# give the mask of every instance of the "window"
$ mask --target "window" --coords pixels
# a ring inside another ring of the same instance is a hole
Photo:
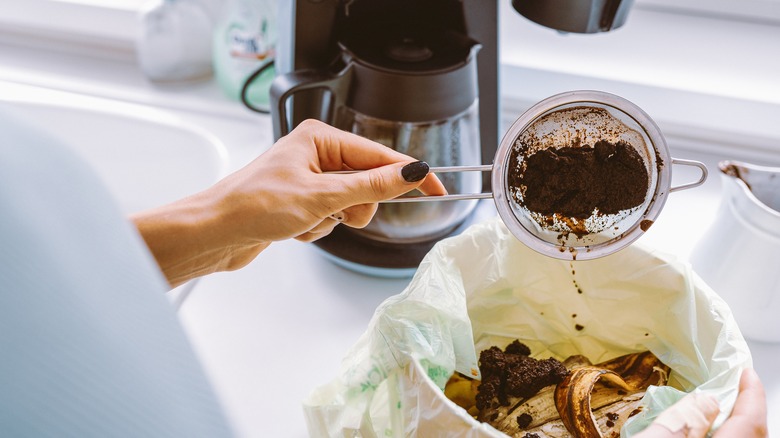
[[[780,0],[637,0],[636,7],[647,10],[667,11],[673,13],[717,17],[733,20],[738,20],[765,23],[780,23]]]
[[[0,10],[0,28],[4,36],[13,35],[20,37],[65,40],[89,45],[129,47],[135,37],[136,27],[136,14],[145,0],[3,0],[3,6]]]
[[[701,145],[720,141],[724,148],[741,147],[739,143],[750,143],[766,150],[780,151],[780,136],[773,127],[780,121],[780,57],[776,54],[780,43],[780,0],[636,0],[624,26],[611,32],[593,35],[562,35],[526,20],[512,9],[510,0],[498,0],[500,5],[502,96],[506,117],[510,118],[531,104],[558,92],[586,88],[610,91],[634,101],[662,125],[665,132],[678,131],[680,138],[696,137]],[[130,61],[138,25],[137,12],[147,0],[0,0],[0,40],[12,38],[15,43],[36,39],[59,46],[100,48],[93,53],[99,56],[121,56]],[[208,6],[221,5],[221,0],[209,0]]]
[[[636,103],[653,117],[665,132],[677,137],[677,144],[708,149],[743,147],[780,152],[780,138],[775,127],[780,119],[780,57],[776,56],[780,41],[780,0],[637,0],[622,28],[610,32],[590,35],[562,34],[535,24],[518,15],[507,4],[501,15],[502,87],[505,111],[518,113],[531,104],[553,94],[574,89],[598,89],[621,95]]]
[[[86,5],[96,7],[114,9],[118,9],[134,11],[139,9],[146,0],[51,0],[56,2]]]

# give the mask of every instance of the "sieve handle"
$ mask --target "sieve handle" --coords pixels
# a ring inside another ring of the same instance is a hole
[[[400,197],[382,201],[379,203],[405,203],[422,202],[445,201],[480,199],[486,199],[494,197],[491,191],[486,193],[452,194],[436,196],[425,196],[427,195],[416,196]],[[474,165],[472,166],[455,166],[433,167],[429,168],[429,173],[451,173],[477,171],[482,172],[492,172],[494,166],[490,165]],[[344,171],[330,171],[325,173],[334,174],[349,174],[361,172],[363,170],[346,170]]]
[[[672,158],[671,161],[673,165],[676,164],[690,166],[699,168],[701,172],[701,176],[697,181],[670,188],[670,193],[677,191],[696,187],[702,185],[706,180],[708,176],[708,170],[705,164],[699,161],[682,159]]]

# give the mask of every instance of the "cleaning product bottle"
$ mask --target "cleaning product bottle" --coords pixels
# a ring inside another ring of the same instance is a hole
[[[213,67],[216,79],[227,96],[236,100],[241,99],[243,88],[247,85],[244,102],[258,108],[267,108],[269,101],[268,91],[274,75],[272,66],[277,32],[277,9],[276,0],[230,0],[224,11],[223,17],[219,20],[214,32],[213,49]],[[246,85],[248,79],[252,82]]]
[[[144,5],[139,14],[140,32],[136,41],[137,56],[142,71],[146,77],[153,81],[166,82],[205,79],[210,77],[212,72],[211,57],[211,37],[213,22],[200,0],[151,0]]]

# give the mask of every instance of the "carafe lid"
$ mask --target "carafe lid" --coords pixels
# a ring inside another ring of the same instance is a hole
[[[462,0],[352,0],[344,3],[338,18],[334,36],[352,76],[346,105],[355,110],[371,117],[393,121],[410,122],[428,122],[448,119],[466,111],[477,99],[477,64],[474,60],[481,45],[467,35]]]
[[[437,74],[463,67],[471,60],[472,50],[478,43],[465,35],[447,29],[441,32],[400,30],[391,31],[376,29],[371,32],[358,32],[344,36],[340,42],[341,46],[363,63],[382,70],[422,74]]]
[[[476,54],[481,46],[472,40],[462,40],[458,43],[408,37],[399,39],[385,38],[349,45],[341,43],[342,53],[348,68],[352,69],[352,83],[346,105],[358,112],[375,118],[398,122],[429,122],[445,120],[459,115],[465,111],[476,101],[478,92]]]

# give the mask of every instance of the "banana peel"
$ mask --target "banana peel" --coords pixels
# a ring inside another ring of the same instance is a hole
[[[593,410],[592,415],[597,428],[600,432],[599,436],[612,438],[616,438],[620,436],[620,429],[627,419],[641,411],[641,400],[645,393],[643,391],[624,396],[622,401]],[[511,436],[525,437],[529,438],[566,437],[576,437],[587,436],[580,432],[571,432],[560,418],[541,425],[533,429],[527,430]]]
[[[651,353],[648,351],[626,355],[594,365],[582,356],[572,356],[562,363],[570,373],[559,384],[545,387],[529,398],[510,397],[508,405],[492,406],[477,410],[474,401],[478,387],[478,381],[455,374],[445,389],[445,394],[479,420],[487,423],[511,437],[576,437],[595,438],[617,436],[624,422],[641,410],[641,400],[646,389],[651,385],[665,385],[670,370]]]
[[[635,389],[630,386],[616,372],[597,367],[584,367],[574,370],[557,385],[554,392],[555,405],[562,421],[568,431],[577,431],[578,435],[588,438],[601,438],[601,433],[597,425],[597,420],[592,411],[591,404],[592,393],[596,384],[599,380],[609,384],[615,388],[621,389],[628,393]]]
[[[626,355],[592,367],[586,366],[574,370],[556,386],[554,396],[556,408],[565,427],[570,431],[577,431],[576,436],[588,438],[601,438],[604,428],[599,426],[599,417],[593,410],[594,404],[598,407],[604,400],[594,401],[594,392],[596,384],[600,382],[606,386],[607,398],[612,394],[619,399],[612,403],[604,403],[604,406],[613,406],[604,415],[607,419],[602,426],[618,430],[636,408],[638,404],[635,395],[643,392],[651,385],[665,384],[669,370],[650,352]],[[635,407],[625,416],[620,415],[631,407]]]

